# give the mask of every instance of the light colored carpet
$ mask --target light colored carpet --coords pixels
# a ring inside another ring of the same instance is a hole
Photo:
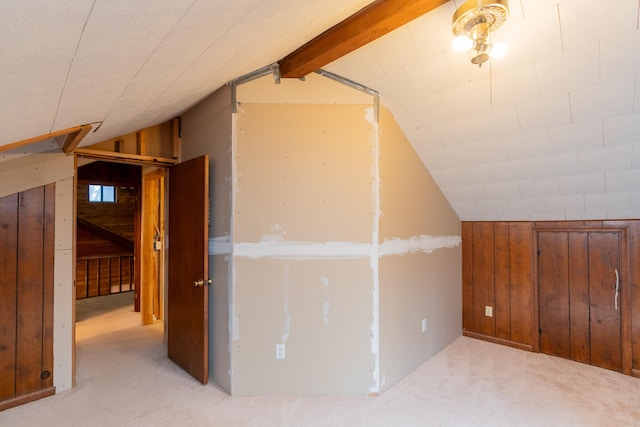
[[[536,354],[462,337],[420,367],[407,378],[379,397],[325,398],[231,397],[214,385],[201,386],[167,359],[161,322],[147,327],[139,326],[139,315],[133,314],[130,307],[125,306],[120,314],[101,313],[78,324],[83,336],[77,343],[77,387],[72,390],[0,413],[0,426],[316,426],[640,426],[640,380],[605,370],[540,354]],[[105,323],[117,326],[117,330],[108,333]],[[129,319],[128,324],[117,316]]]

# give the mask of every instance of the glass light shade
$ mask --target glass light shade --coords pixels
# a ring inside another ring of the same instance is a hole
[[[462,52],[470,50],[473,46],[474,44],[473,40],[472,40],[466,36],[462,35],[461,35],[454,38],[452,47],[455,51]]]

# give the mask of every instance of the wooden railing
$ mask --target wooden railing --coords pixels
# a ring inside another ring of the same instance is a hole
[[[134,277],[134,256],[128,255],[78,258],[76,262],[76,299],[112,294],[134,290],[135,286]]]

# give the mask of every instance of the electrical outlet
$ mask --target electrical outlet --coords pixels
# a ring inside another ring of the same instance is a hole
[[[485,316],[489,317],[493,317],[493,307],[489,306],[485,306]]]
[[[282,360],[285,359],[285,344],[276,344],[275,354],[275,358],[278,360]]]
[[[422,319],[422,331],[423,333],[426,332],[427,328],[427,321],[426,319]]]

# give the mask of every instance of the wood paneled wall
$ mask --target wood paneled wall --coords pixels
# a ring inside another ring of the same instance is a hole
[[[631,328],[632,368],[633,375],[640,376],[640,220],[620,221],[573,221],[551,222],[462,222],[463,273],[463,331],[465,335],[538,352],[538,320],[537,296],[534,269],[535,242],[534,235],[536,229],[555,229],[588,228],[597,229],[611,227],[624,229],[627,236],[629,261],[629,269],[622,275],[630,295],[620,297],[629,299],[629,313]],[[486,315],[486,307],[492,307],[492,317]]]
[[[532,350],[532,303],[533,299],[532,276],[532,224],[517,222],[462,222],[463,267],[463,327],[465,334],[473,336],[479,335],[486,339],[529,350]],[[487,306],[492,312],[491,316],[486,315]]]
[[[54,393],[53,378],[53,319],[54,219],[55,185],[51,184],[0,198],[0,411]]]

